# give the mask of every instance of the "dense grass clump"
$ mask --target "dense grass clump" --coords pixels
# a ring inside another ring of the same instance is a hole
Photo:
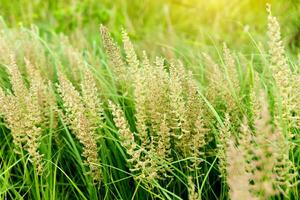
[[[250,57],[234,52],[224,43],[222,51],[218,51],[219,58],[203,53],[196,69],[172,56],[168,59],[161,57],[152,58],[145,52],[137,54],[125,30],[122,31],[123,48],[116,43],[105,26],[100,26],[101,45],[82,50],[71,45],[67,37],[54,34],[47,40],[40,36],[39,30],[34,25],[31,29],[21,28],[8,28],[5,24],[1,24],[0,41],[0,119],[0,199],[213,199],[244,199],[248,200],[281,199],[297,199],[299,195],[299,174],[300,150],[299,145],[300,89],[297,85],[300,79],[299,63],[288,58],[282,42],[279,23],[268,5],[268,47],[260,46],[253,40],[257,48]]]

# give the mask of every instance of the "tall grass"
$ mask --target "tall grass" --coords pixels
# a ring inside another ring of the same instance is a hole
[[[105,24],[120,43],[122,36],[120,30],[123,27],[127,30],[135,44],[142,49],[147,49],[148,53],[159,52],[167,57],[173,54],[189,56],[183,50],[189,52],[193,52],[191,47],[204,48],[214,54],[214,45],[221,46],[223,42],[229,43],[231,47],[251,53],[252,46],[247,44],[251,41],[243,31],[249,27],[253,35],[258,38],[264,36],[263,32],[265,27],[264,21],[266,14],[263,10],[266,3],[271,3],[281,22],[285,25],[282,31],[289,46],[298,47],[297,43],[299,24],[299,4],[298,0],[243,0],[243,2],[236,0],[213,0],[209,1],[201,0],[142,0],[120,0],[115,1],[105,0],[86,0],[82,1],[68,0],[63,1],[57,0],[46,1],[40,0],[23,0],[17,3],[12,3],[8,0],[1,0],[0,12],[10,27],[16,27],[21,24],[26,27],[34,24],[39,27],[40,33],[43,37],[51,37],[53,32],[62,33],[67,33],[74,42],[72,43],[82,48],[99,42],[98,32],[97,32],[99,24]],[[169,48],[178,50],[172,53]]]
[[[198,61],[197,75],[193,67],[173,57],[169,60],[163,57],[149,58],[146,52],[138,55],[125,30],[122,31],[123,49],[113,40],[107,28],[100,26],[102,45],[94,46],[93,50],[81,50],[71,45],[67,38],[54,34],[48,41],[41,37],[38,28],[8,28],[5,23],[1,23],[0,44],[0,111],[1,115],[0,132],[0,198],[5,199],[203,199],[297,199],[299,187],[299,106],[298,95],[299,63],[287,57],[281,38],[279,24],[268,6],[268,47],[260,45],[253,39],[253,43],[257,48],[249,58],[232,50],[225,43],[222,50],[217,50],[218,58],[204,53]]]

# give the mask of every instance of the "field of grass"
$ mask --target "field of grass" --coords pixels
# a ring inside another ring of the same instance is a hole
[[[297,1],[268,1],[249,0],[239,1],[213,0],[208,2],[200,0],[156,0],[132,0],[116,1],[102,0],[32,1],[26,0],[15,2],[0,0],[0,119],[0,199],[64,200],[69,199],[139,199],[185,199],[192,200],[229,199],[236,200],[299,199],[300,137],[300,58],[298,52],[300,22]]]

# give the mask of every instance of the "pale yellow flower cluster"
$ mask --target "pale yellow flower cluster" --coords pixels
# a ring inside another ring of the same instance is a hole
[[[208,130],[203,118],[203,103],[199,94],[199,88],[192,73],[186,70],[181,62],[176,60],[169,62],[162,58],[157,57],[155,62],[151,63],[145,52],[141,62],[139,60],[135,52],[132,44],[126,32],[123,30],[123,37],[124,49],[126,56],[126,61],[130,74],[127,78],[127,84],[132,84],[133,88],[132,95],[135,106],[135,127],[137,131],[136,137],[130,136],[134,134],[130,130],[124,114],[120,114],[122,109],[117,106],[111,106],[114,114],[116,126],[119,130],[121,139],[121,143],[126,150],[130,157],[132,171],[139,172],[142,177],[148,177],[147,181],[154,178],[160,178],[167,176],[168,164],[172,159],[172,148],[176,149],[182,157],[191,157],[189,170],[198,168],[202,158],[199,158],[205,154],[201,150],[206,144],[206,134]],[[107,52],[112,52],[117,48],[113,45],[108,45],[112,39],[107,38],[109,35],[102,26],[102,37]],[[114,70],[116,74],[123,68],[124,61],[118,61],[118,63],[123,63],[118,69]],[[110,54],[111,60],[115,56]]]
[[[98,97],[98,93],[94,79],[89,69],[86,69],[84,79],[81,85],[82,94],[79,93],[68,79],[61,73],[59,73],[59,81],[58,90],[61,97],[63,101],[65,112],[65,119],[68,125],[83,146],[83,151],[82,156],[87,159],[85,161],[90,169],[91,176],[92,176],[95,182],[99,182],[101,178],[100,159],[99,161],[97,142],[98,137],[97,130],[101,124],[101,119],[102,111],[100,99]]]

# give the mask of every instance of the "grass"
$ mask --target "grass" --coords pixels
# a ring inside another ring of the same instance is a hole
[[[149,53],[155,52],[167,55],[169,46],[177,49],[182,54],[181,49],[191,49],[193,48],[210,50],[213,54],[215,43],[219,47],[224,41],[235,49],[246,51],[246,53],[251,53],[252,48],[248,44],[251,42],[248,37],[243,31],[245,27],[249,27],[253,35],[257,38],[264,40],[264,32],[266,24],[264,20],[266,16],[265,12],[262,12],[267,2],[272,4],[273,10],[279,17],[280,22],[284,24],[282,32],[286,39],[286,43],[297,52],[297,34],[299,25],[298,4],[297,0],[279,1],[244,0],[243,2],[235,1],[215,0],[210,2],[193,0],[183,1],[171,0],[163,1],[159,0],[154,2],[149,0],[144,0],[142,4],[137,0],[112,2],[107,0],[96,1],[94,0],[87,0],[79,2],[71,0],[63,1],[35,1],[23,0],[17,4],[13,4],[9,1],[3,0],[1,4],[0,12],[10,27],[16,27],[21,24],[26,27],[34,24],[39,27],[40,32],[43,37],[51,37],[51,32],[62,33],[69,35],[73,44],[81,48],[99,43],[98,30],[99,24],[105,24],[111,31],[118,42],[121,42],[121,36],[120,32],[121,28],[125,28],[129,33],[131,38],[140,49],[147,49]],[[155,42],[153,46],[153,38]]]
[[[131,6],[126,2],[112,5],[108,0],[98,11],[89,8],[90,4],[97,6],[96,1],[85,1],[75,4],[57,1],[30,3],[26,1],[21,3],[29,9],[41,8],[38,13],[26,12],[4,0],[2,9],[7,8],[4,14],[7,24],[2,19],[0,39],[0,84],[2,89],[0,95],[1,112],[0,131],[0,199],[7,199],[293,199],[297,199],[299,191],[299,105],[298,96],[299,64],[295,57],[284,50],[277,19],[261,10],[262,16],[270,16],[257,24],[261,27],[268,22],[268,33],[260,27],[255,32],[247,31],[235,42],[235,35],[227,38],[223,31],[233,27],[229,21],[218,28],[218,19],[214,28],[206,30],[219,35],[211,48],[206,44],[212,41],[205,37],[199,40],[205,44],[198,54],[197,48],[185,44],[198,37],[193,29],[188,32],[188,27],[197,23],[182,20],[177,24],[173,24],[175,17],[185,17],[181,7],[169,16],[175,33],[191,33],[192,37],[174,36],[183,42],[171,51],[169,45],[178,44],[164,37],[166,50],[154,50],[146,47],[150,52],[149,61],[145,53],[135,53],[134,47],[125,31],[120,31],[119,27],[124,24],[138,44],[138,49],[147,46],[147,37],[152,38],[151,30],[162,17],[160,13],[152,17],[151,12],[162,4],[151,4],[144,16],[148,26],[142,27],[144,20],[130,23],[130,17],[138,15],[136,8],[143,6],[135,1]],[[227,41],[233,47],[252,41],[246,45],[250,53],[245,54],[230,50],[225,44],[222,48],[219,40]],[[119,44],[123,41],[123,49],[118,47],[109,36],[108,30],[102,26],[100,39],[98,22],[107,23]],[[107,21],[105,13],[114,11],[111,7],[122,10],[121,14],[112,13]],[[21,20],[28,24],[38,23],[30,28],[16,25]],[[160,25],[170,28],[166,16]],[[47,22],[45,13],[50,14],[55,22]],[[219,10],[218,6],[212,3],[208,8]],[[60,31],[68,33],[70,37],[60,35]],[[237,9],[242,12],[244,8],[242,4]],[[154,57],[155,53],[167,58]],[[280,4],[275,4],[275,10],[279,9]],[[172,2],[171,7],[180,6]],[[90,34],[84,39],[85,31]],[[149,32],[144,39],[138,39]],[[21,15],[8,15],[13,12]],[[239,36],[240,30],[233,33]],[[65,18],[71,14],[74,18]]]

